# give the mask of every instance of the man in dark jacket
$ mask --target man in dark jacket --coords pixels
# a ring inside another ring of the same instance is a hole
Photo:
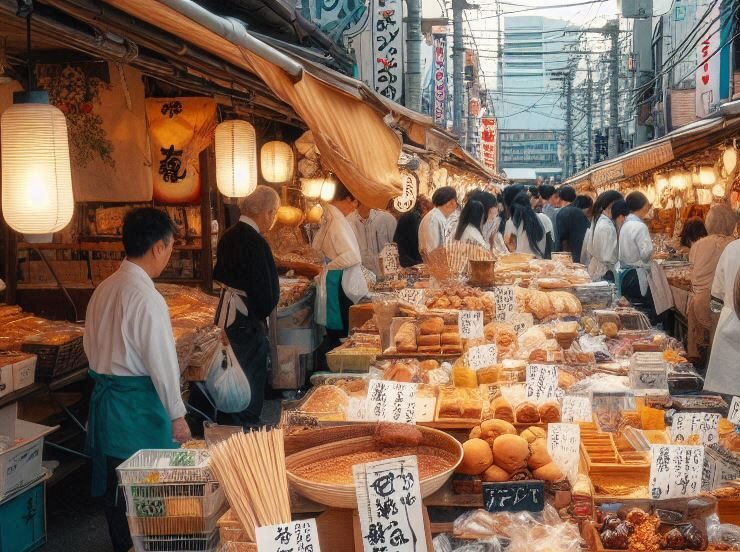
[[[259,425],[267,380],[267,361],[270,350],[267,334],[266,320],[278,303],[280,294],[278,274],[270,246],[262,235],[272,228],[280,203],[279,195],[272,188],[258,185],[253,194],[239,200],[241,216],[238,222],[227,230],[218,242],[214,280],[223,285],[217,313],[217,323],[225,329],[235,354],[250,383],[251,391],[251,403],[247,409],[235,416],[240,425]]]
[[[399,254],[399,261],[402,267],[406,268],[423,263],[419,250],[418,230],[422,219],[433,207],[430,201],[424,196],[419,196],[412,210],[400,216],[393,239],[398,246]]]

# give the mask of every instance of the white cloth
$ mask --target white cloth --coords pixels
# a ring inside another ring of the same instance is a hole
[[[158,395],[171,419],[183,417],[186,411],[181,395],[180,382],[180,372],[171,322],[167,305],[151,279],[142,268],[125,259],[118,270],[95,289],[87,308],[84,338],[84,348],[91,369],[99,374],[119,376],[147,376],[151,378]]]
[[[588,270],[593,280],[601,280],[607,272],[611,270],[616,278],[617,272],[617,266],[619,259],[619,244],[616,227],[612,221],[607,216],[602,214],[597,221],[592,235],[587,235],[584,241],[589,259]]]
[[[641,295],[645,296],[648,289],[648,274],[652,258],[653,246],[648,227],[641,219],[633,214],[626,216],[625,222],[621,229],[619,237],[619,261],[622,266],[631,267],[636,269],[639,280]]]
[[[443,213],[438,208],[434,208],[425,215],[420,224],[419,229],[419,251],[423,254],[428,253],[444,245],[447,237],[447,220]]]
[[[471,225],[468,225],[463,232],[459,241],[462,243],[467,243],[477,245],[485,249],[490,249],[490,245],[486,241],[482,233],[476,228]]]
[[[580,259],[580,263],[588,267],[590,263],[591,259],[590,254],[588,250],[588,245],[591,240],[592,235],[593,231],[593,227],[589,226],[584,236],[584,240],[582,244]]]
[[[656,312],[659,315],[666,311],[674,306],[673,297],[670,286],[664,271],[655,261],[652,261],[648,276],[648,280]]]
[[[316,278],[317,287],[315,317],[318,324],[325,326],[327,317],[326,304],[326,276],[329,270],[343,270],[342,279],[342,288],[347,296],[355,304],[369,293],[367,282],[362,271],[362,260],[358,243],[349,221],[337,208],[328,203],[323,210],[322,224],[313,241],[312,247],[323,254],[325,258],[325,265],[321,274]]]
[[[502,254],[508,253],[503,236],[500,231],[501,219],[500,215],[496,215],[487,221],[483,228],[483,236],[491,249],[496,252]]]
[[[733,395],[740,395],[740,371],[737,366],[740,358],[740,323],[734,309],[734,285],[736,276],[740,268],[740,240],[735,240],[725,248],[718,263],[712,287],[711,295],[724,303],[714,337],[713,343],[704,386],[704,390]]]
[[[529,239],[521,223],[518,227],[515,227],[512,219],[507,220],[504,233],[504,238],[508,243],[509,237],[513,235],[516,239],[516,248],[515,252],[535,255],[537,257],[542,258],[545,252],[546,246],[546,239],[548,232],[552,237],[553,229],[552,223],[547,215],[540,213],[536,215],[543,226],[544,232],[543,238],[536,243],[541,252],[539,253],[530,247]]]
[[[379,255],[385,245],[393,242],[393,238],[397,224],[396,219],[389,212],[372,209],[369,214],[367,219],[362,218],[357,210],[346,217],[350,223],[355,234],[360,250],[363,266],[373,272],[376,276],[380,275]]]

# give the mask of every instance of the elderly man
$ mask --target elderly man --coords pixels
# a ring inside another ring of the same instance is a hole
[[[280,295],[278,274],[270,246],[262,235],[272,229],[280,203],[279,195],[272,188],[259,185],[253,193],[239,201],[241,216],[238,222],[227,230],[218,242],[217,251],[217,261],[214,271],[214,279],[223,286],[217,313],[217,323],[225,330],[235,354],[250,383],[251,391],[251,401],[248,408],[236,415],[236,423],[248,426],[259,425],[267,377],[267,361],[270,349],[266,329],[266,319],[278,304]]]
[[[127,552],[132,544],[126,518],[126,507],[122,496],[118,496],[116,467],[140,449],[177,447],[173,440],[183,443],[190,438],[190,432],[184,419],[185,411],[180,388],[180,373],[174,339],[167,305],[151,279],[159,276],[169,261],[174,243],[175,226],[165,212],[151,208],[138,208],[128,213],[123,223],[123,245],[127,256],[118,271],[101,283],[94,292],[87,308],[84,339],[84,347],[90,366],[90,375],[95,384],[90,403],[87,439],[87,449],[93,463],[93,496],[105,495],[104,507],[114,552]]]

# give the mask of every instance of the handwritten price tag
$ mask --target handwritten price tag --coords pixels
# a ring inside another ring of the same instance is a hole
[[[593,415],[591,399],[589,397],[581,396],[566,396],[563,398],[562,411],[562,422],[591,422],[593,419]]]
[[[463,311],[465,310],[459,312],[458,322],[460,338],[465,339],[478,339],[483,337],[483,311]]]
[[[381,256],[383,272],[384,275],[390,275],[397,274],[400,269],[398,246],[394,243],[388,243],[383,248],[380,255]]]
[[[548,451],[553,461],[568,476],[571,481],[575,481],[579,462],[580,434],[580,428],[577,424],[565,423],[552,423],[548,425],[548,440],[547,445]]]
[[[519,337],[530,328],[534,325],[534,319],[532,313],[516,313],[507,321],[513,325],[516,332]]]
[[[728,420],[732,423],[736,425],[740,425],[740,397],[733,397],[729,409]]]
[[[494,294],[496,309],[496,318],[500,321],[508,321],[515,313],[515,290],[514,286],[501,286],[494,288]]]
[[[526,392],[527,400],[536,403],[540,403],[548,399],[555,398],[559,380],[559,369],[556,365],[530,364],[526,366]]]
[[[469,348],[467,355],[469,368],[477,371],[478,369],[491,366],[497,363],[497,347],[495,343]]]
[[[650,497],[655,500],[667,499],[698,495],[701,490],[702,476],[704,461],[704,446],[700,445],[693,446],[671,445],[652,445],[651,450],[652,457],[649,484]]]
[[[701,439],[701,444],[710,445],[718,442],[718,428],[720,415],[711,413],[675,413],[672,420],[671,431],[672,441],[678,444],[687,443],[692,435],[698,435]]]
[[[421,289],[411,288],[404,288],[399,293],[399,299],[403,301],[412,305],[418,305],[416,306],[424,305],[426,301],[426,297],[425,290]]]
[[[366,419],[373,421],[385,421],[411,424],[415,424],[416,384],[410,383],[391,382],[376,380],[371,380],[368,389],[366,412]]]
[[[298,552],[320,552],[318,533],[315,519],[306,519],[285,524],[257,527],[256,534],[257,548],[258,552],[282,552],[288,550]]]

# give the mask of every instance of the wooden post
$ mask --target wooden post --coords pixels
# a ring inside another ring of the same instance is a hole
[[[202,242],[201,253],[201,273],[203,282],[202,286],[204,290],[210,294],[213,290],[213,251],[211,237],[211,223],[212,219],[211,198],[211,191],[215,184],[215,163],[213,157],[213,146],[211,145],[200,153],[201,203],[201,238]]]

